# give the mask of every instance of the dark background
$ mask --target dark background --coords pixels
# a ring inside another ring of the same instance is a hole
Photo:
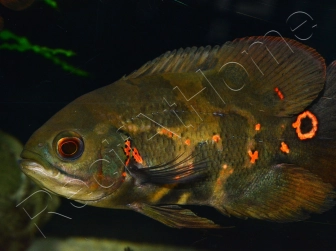
[[[69,58],[61,57],[67,62],[88,72],[89,77],[80,77],[64,70],[47,59],[32,52],[23,52],[0,50],[0,129],[12,134],[23,142],[27,141],[30,135],[56,112],[78,96],[111,83],[138,68],[147,61],[156,57],[168,50],[190,46],[200,46],[221,44],[226,41],[241,37],[262,35],[271,30],[276,30],[286,37],[296,39],[295,35],[302,38],[312,37],[301,41],[317,50],[326,60],[327,64],[336,59],[336,3],[323,4],[319,1],[299,1],[287,4],[279,0],[260,1],[224,0],[213,1],[199,0],[140,0],[136,1],[122,0],[58,0],[58,9],[54,9],[39,1],[25,11],[15,12],[0,6],[0,15],[4,18],[5,28],[19,36],[25,36],[33,44],[76,51],[76,56]],[[72,221],[56,215],[42,230],[47,238],[53,236],[65,237],[74,236],[85,236],[186,246],[193,246],[197,249],[217,250],[335,250],[336,224],[336,208],[321,215],[315,215],[307,221],[285,224],[281,224],[255,220],[242,220],[235,218],[227,218],[208,208],[194,208],[195,212],[208,216],[222,225],[235,227],[216,231],[192,230],[187,229],[181,230],[172,229],[146,217],[133,212],[89,207],[78,209],[72,206],[69,201],[63,199],[61,208],[56,211],[72,218]],[[308,21],[295,31],[291,31],[305,20]],[[295,14],[286,22],[287,18],[293,13],[298,11],[306,12]]]

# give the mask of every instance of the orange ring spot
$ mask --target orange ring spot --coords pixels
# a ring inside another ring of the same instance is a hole
[[[289,153],[290,151],[287,144],[285,142],[281,142],[281,145],[280,150],[285,153]]]
[[[185,144],[189,146],[191,143],[190,139],[186,139],[185,142]]]
[[[302,140],[309,139],[314,137],[317,130],[318,121],[315,115],[313,114],[309,111],[306,111],[304,112],[298,116],[296,122],[295,121],[292,125],[293,128],[296,128],[296,132],[300,140]],[[301,131],[300,127],[301,125],[301,119],[308,117],[312,120],[312,129],[308,132],[303,134]]]

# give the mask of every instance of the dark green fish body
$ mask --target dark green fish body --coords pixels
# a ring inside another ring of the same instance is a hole
[[[309,213],[321,213],[334,205],[336,173],[332,162],[335,156],[331,150],[335,145],[334,96],[336,92],[334,63],[330,66],[326,86],[320,98],[314,104],[326,81],[325,65],[324,60],[316,51],[293,40],[271,37],[253,37],[228,42],[221,47],[191,48],[170,52],[146,64],[138,70],[110,85],[80,97],[58,113],[31,137],[22,154],[22,170],[40,185],[56,193],[84,203],[101,207],[132,209],[174,227],[192,227],[209,228],[218,226],[211,221],[197,216],[179,205],[206,205],[214,207],[224,214],[277,221],[293,221],[307,218]]]

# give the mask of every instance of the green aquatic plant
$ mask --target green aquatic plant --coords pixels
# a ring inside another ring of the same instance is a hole
[[[88,76],[88,73],[85,71],[77,68],[69,64],[58,57],[58,55],[62,55],[68,57],[74,56],[76,53],[70,50],[58,49],[54,49],[43,46],[31,44],[27,38],[18,36],[7,30],[2,30],[4,31],[0,32],[0,50],[13,50],[21,52],[29,51],[33,51],[37,54],[41,55],[59,65],[66,71],[76,74],[80,76]],[[6,41],[8,43],[1,43],[2,41]]]
[[[58,6],[56,1],[52,0],[44,0],[45,3],[53,8],[57,8]]]

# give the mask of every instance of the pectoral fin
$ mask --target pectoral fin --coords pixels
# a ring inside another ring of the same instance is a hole
[[[204,160],[195,161],[195,156],[190,155],[182,159],[180,159],[183,155],[183,153],[172,160],[166,163],[154,166],[142,167],[142,165],[138,163],[134,160],[131,160],[127,168],[130,174],[136,179],[137,183],[170,184],[183,183],[187,183],[194,182],[205,177],[208,170],[208,166],[206,161]]]
[[[249,217],[280,222],[297,221],[307,219],[310,213],[321,213],[331,208],[335,203],[334,199],[336,197],[334,189],[331,184],[325,183],[318,176],[303,168],[288,164],[279,164],[272,167],[267,171],[249,178],[246,183],[240,183],[239,187],[227,189],[228,197],[227,202],[224,206],[229,214],[239,217]],[[236,179],[232,177],[229,179]]]
[[[195,214],[189,209],[184,209],[176,205],[154,206],[142,203],[143,204],[136,204],[130,205],[131,209],[143,214],[156,220],[170,227],[177,228],[222,228],[210,220],[205,218],[200,217]]]

